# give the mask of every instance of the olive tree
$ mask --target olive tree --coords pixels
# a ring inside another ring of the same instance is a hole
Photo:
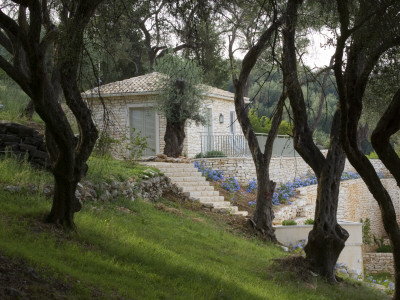
[[[195,62],[172,54],[168,54],[160,60],[157,66],[157,70],[162,73],[160,80],[161,91],[158,103],[158,109],[161,114],[165,116],[167,123],[164,139],[165,143],[164,154],[171,157],[177,157],[182,155],[183,148],[183,144],[185,137],[185,125],[187,121],[193,121],[197,124],[205,124],[205,118],[202,111],[203,101],[203,96],[206,91],[201,84],[202,80],[202,72]]]
[[[7,56],[0,55],[0,66],[21,88],[31,99],[37,112],[45,124],[46,130],[45,135],[47,149],[51,159],[55,185],[53,201],[51,211],[46,221],[60,225],[68,229],[74,229],[73,214],[80,210],[81,206],[75,196],[76,185],[87,170],[86,162],[92,151],[98,135],[97,130],[92,120],[90,110],[82,99],[77,84],[77,74],[83,42],[83,36],[85,28],[98,5],[103,0],[69,0],[63,1],[31,0],[14,0],[9,2],[17,12],[17,17],[13,18],[9,14],[14,10],[4,5],[0,10],[0,46],[7,52]],[[63,96],[79,127],[79,135],[75,136],[61,103]]]

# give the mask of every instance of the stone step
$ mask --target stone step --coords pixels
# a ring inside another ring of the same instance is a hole
[[[180,187],[182,192],[187,192],[204,191],[214,191],[214,187],[210,185],[202,185],[198,186],[190,185],[188,186],[184,186]]]
[[[177,182],[177,184],[176,185],[183,188],[198,187],[211,187],[208,181],[195,181],[191,182],[188,181],[184,182]]]
[[[189,172],[189,171],[184,172],[178,171],[180,172],[171,171],[173,172],[164,172],[164,176],[165,175],[169,177],[194,177],[198,178],[203,176],[202,175],[200,172],[194,171]]]
[[[150,162],[145,164],[151,166],[158,168],[166,176],[170,178],[171,182],[175,184],[185,195],[196,201],[202,203],[203,207],[209,208],[211,211],[227,213],[234,215],[247,216],[249,212],[245,211],[239,211],[238,206],[232,206],[229,201],[225,201],[223,196],[219,196],[219,192],[214,190],[214,189],[197,168],[196,168],[190,163],[184,163],[186,164],[178,163]]]
[[[225,202],[229,203],[231,202],[225,201],[223,196],[198,196],[196,197],[192,197],[196,200],[200,201],[202,203],[206,203]]]
[[[237,213],[239,211],[237,206],[234,206],[230,205],[228,206],[217,206],[212,208],[211,211],[216,212],[224,212],[232,214]]]
[[[244,217],[248,216],[248,211],[238,211],[236,212],[231,213],[234,215],[239,215]]]
[[[213,191],[191,191],[183,193],[186,195],[184,196],[186,196],[194,198],[204,196],[212,197],[213,196],[219,196],[219,192],[217,191],[211,190]]]
[[[161,167],[158,169],[164,173],[173,172],[180,172],[195,171],[200,173],[197,168],[195,168],[191,166],[188,166],[184,167],[173,168],[169,167]]]
[[[176,183],[185,182],[204,182],[206,181],[205,177],[191,177],[193,176],[186,177],[182,177],[168,176],[172,182]]]
[[[204,207],[215,208],[227,208],[231,207],[231,203],[229,201],[225,201],[205,202],[200,201],[203,205]]]

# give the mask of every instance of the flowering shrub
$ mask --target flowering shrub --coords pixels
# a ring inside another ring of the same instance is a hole
[[[257,189],[258,189],[257,180],[256,178],[251,179],[253,180],[249,180],[249,184],[247,185],[246,190],[249,193],[256,193]]]
[[[307,239],[301,239],[303,240],[299,240],[296,245],[289,244],[289,251],[299,255],[301,255],[305,256],[304,248],[307,241]]]
[[[256,206],[256,201],[250,201],[248,202],[249,206],[254,207]]]
[[[201,172],[203,176],[205,176],[207,180],[212,181],[216,181],[218,182],[224,179],[223,175],[223,171],[218,170],[214,170],[210,168],[206,168],[205,161],[198,162],[198,161],[194,163],[194,167],[195,167]]]
[[[229,178],[224,178],[222,182],[222,187],[226,190],[230,192],[234,193],[239,190],[240,190],[240,186],[236,178],[232,177],[227,177]]]

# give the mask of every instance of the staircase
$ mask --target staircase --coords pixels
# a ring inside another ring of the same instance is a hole
[[[232,206],[229,201],[224,201],[224,197],[219,195],[219,192],[214,190],[214,187],[210,185],[198,170],[192,164],[184,163],[175,163],[153,162],[146,162],[146,165],[158,168],[166,176],[170,178],[171,182],[175,184],[180,189],[182,193],[190,199],[202,203],[203,207],[208,208],[212,211],[217,212],[225,212],[234,215],[248,216],[248,211],[239,211],[237,206]]]

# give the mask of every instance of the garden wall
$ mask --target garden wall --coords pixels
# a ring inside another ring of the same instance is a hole
[[[383,273],[381,272],[388,273],[394,275],[395,271],[394,269],[393,254],[391,253],[364,253],[363,257],[364,263],[364,268],[366,273]]]
[[[255,166],[252,157],[243,157],[241,158],[216,158],[196,159],[193,161],[199,161],[203,160],[205,165],[215,170],[219,170],[224,171],[225,176],[233,176],[242,184],[247,184],[249,180],[251,180],[256,177]],[[297,177],[302,177],[310,174],[314,174],[312,170],[301,157],[272,157],[270,165],[270,178],[276,182],[283,183],[292,180]],[[388,172],[380,160],[376,159],[371,160],[371,162],[377,171],[387,175]],[[355,170],[346,159],[345,171],[350,172],[355,172]]]
[[[358,222],[362,219],[370,218],[371,233],[379,237],[385,235],[385,233],[381,218],[380,210],[377,202],[369,191],[362,179],[353,179],[355,180],[342,181],[340,187],[337,217],[339,221],[345,221]],[[286,206],[291,209],[284,209],[287,207],[283,207],[275,214],[275,218],[279,223],[283,220],[292,219],[296,218],[296,216],[301,210],[301,217],[314,219],[315,210],[315,202],[317,194],[317,185],[310,186],[299,188],[300,193],[296,200],[294,200],[292,205]],[[382,183],[387,190],[391,197],[397,214],[397,217],[400,221],[400,190],[397,185],[395,179],[389,178],[387,179],[382,179]]]

